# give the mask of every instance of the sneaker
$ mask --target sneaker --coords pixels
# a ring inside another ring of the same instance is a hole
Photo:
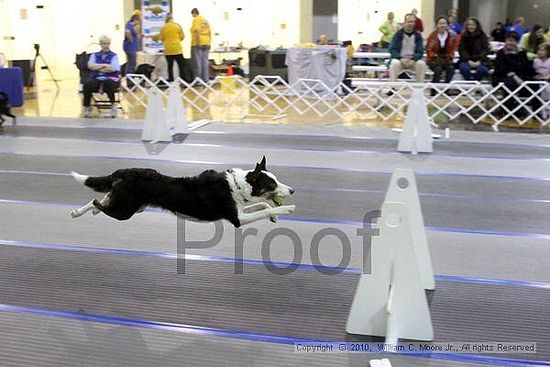
[[[116,105],[112,105],[110,111],[110,116],[111,118],[115,118],[117,115],[117,107]]]
[[[460,94],[459,90],[455,89],[448,89],[444,92],[449,96],[456,96]]]
[[[92,108],[88,106],[84,108],[84,118],[91,118],[92,116]]]

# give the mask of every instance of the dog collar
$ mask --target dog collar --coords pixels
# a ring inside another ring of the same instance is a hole
[[[242,188],[238,183],[236,179],[235,174],[233,170],[229,170],[231,176],[234,184],[237,190],[238,194],[241,198],[244,203],[248,203],[249,201],[249,200],[245,198],[245,197],[242,193]]]

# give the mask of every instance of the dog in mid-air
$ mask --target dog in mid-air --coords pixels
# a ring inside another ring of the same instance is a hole
[[[295,205],[283,205],[286,198],[295,192],[292,188],[278,181],[276,177],[266,169],[265,155],[259,164],[258,162],[254,170],[243,170],[236,168],[223,172],[208,170],[194,177],[172,177],[163,175],[152,169],[139,168],[121,169],[107,176],[91,177],[72,172],[72,176],[80,183],[98,192],[106,194],[103,198],[94,200],[82,207],[71,211],[71,217],[76,218],[90,211],[95,215],[101,212],[118,220],[126,220],[149,206],[161,208],[200,221],[213,221],[225,219],[237,227],[268,217],[275,223],[278,215],[291,214],[295,209]]]
[[[4,92],[0,92],[0,127],[5,121],[5,120],[3,116],[11,117],[13,120],[12,124],[15,125],[16,123],[16,116],[11,113],[10,108],[9,99],[8,95]]]

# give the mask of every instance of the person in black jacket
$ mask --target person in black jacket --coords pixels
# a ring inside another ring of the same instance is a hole
[[[505,41],[505,47],[498,51],[494,64],[494,70],[492,84],[495,87],[501,83],[515,94],[521,97],[528,97],[533,93],[522,84],[526,81],[534,80],[537,74],[532,63],[528,58],[526,52],[518,48],[518,44],[520,37],[518,33],[513,31],[506,34]],[[511,111],[519,104],[513,97],[503,103]],[[532,108],[536,110],[540,107],[541,103],[537,98],[533,98],[530,102]],[[505,99],[508,95],[507,90],[503,88],[498,89],[502,92]],[[536,85],[529,85],[532,90],[536,89]],[[519,115],[524,114],[525,111],[520,110]]]
[[[491,36],[495,42],[505,42],[505,37],[506,31],[504,27],[501,22],[497,22],[495,27],[491,33]]]
[[[476,69],[475,79],[479,81],[488,74],[489,69],[488,65],[489,41],[487,36],[483,31],[479,22],[476,18],[470,18],[465,22],[458,49],[460,57],[459,68],[461,74],[465,80],[472,80],[471,70]]]

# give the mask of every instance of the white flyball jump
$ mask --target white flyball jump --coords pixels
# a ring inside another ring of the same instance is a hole
[[[435,287],[435,280],[425,228],[423,218],[414,172],[410,170],[397,168],[392,174],[384,202],[396,202],[405,204],[408,212],[411,226],[412,239],[420,271],[420,278],[424,289],[432,291]]]
[[[182,142],[184,137],[193,131],[210,124],[213,121],[205,119],[192,122],[188,121],[182,99],[182,95],[178,83],[174,83],[169,86],[166,112],[163,105],[163,93],[157,88],[149,88],[147,106],[144,124],[142,134],[142,140],[152,143],[165,142]]]
[[[346,331],[351,334],[387,337],[387,341],[393,342],[399,339],[405,339],[429,341],[434,339],[434,334],[425,289],[433,289],[433,275],[427,242],[423,246],[420,233],[424,231],[423,222],[413,172],[408,170],[396,170],[393,174],[381,212],[381,217],[378,223],[379,235],[372,238],[371,257],[371,274],[362,274],[356,291],[347,322]]]
[[[182,99],[181,92],[178,85],[177,84],[170,86],[169,92],[166,117],[167,124],[171,130],[172,136],[186,134],[189,132],[188,127],[189,124],[187,120],[185,109],[182,103]]]
[[[421,153],[429,153],[433,152],[433,141],[427,107],[421,89],[414,89],[411,97],[408,103],[408,109],[404,125],[400,137],[397,150],[400,152],[411,152],[412,154]]]
[[[162,101],[162,97],[159,92],[155,91],[154,89],[150,89],[148,96],[148,100],[147,107],[142,135],[142,141],[150,141],[151,143],[164,142],[171,142],[172,138],[169,127],[168,127]]]

